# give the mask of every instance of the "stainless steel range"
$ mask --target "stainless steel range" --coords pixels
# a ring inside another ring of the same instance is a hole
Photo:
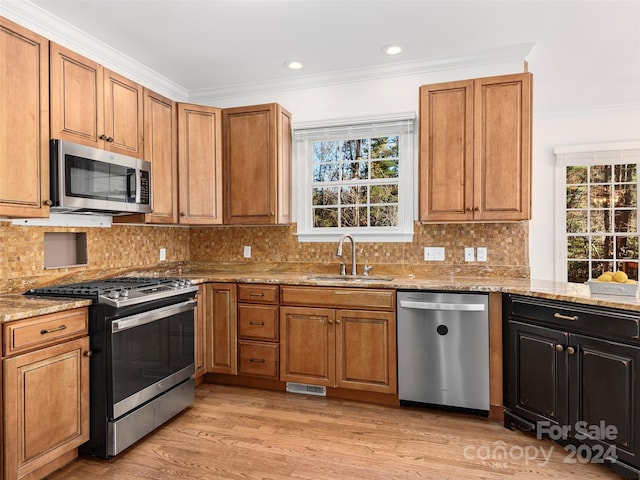
[[[89,309],[89,326],[91,355],[90,366],[90,440],[80,448],[81,452],[104,458],[108,458],[116,455],[193,403],[195,397],[194,366],[194,312],[198,287],[187,280],[169,278],[121,277],[109,279],[28,290],[24,295],[49,296],[93,299],[93,303]]]

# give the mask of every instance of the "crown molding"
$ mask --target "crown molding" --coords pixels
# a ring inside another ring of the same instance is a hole
[[[5,17],[79,54],[87,57],[109,69],[114,71],[162,95],[178,101],[187,101],[189,94],[188,90],[120,52],[83,31],[32,3],[26,0],[0,0],[0,15]]]
[[[398,62],[391,64],[329,72],[318,74],[302,75],[295,78],[281,78],[268,81],[254,82],[219,87],[191,90],[189,97],[189,102],[214,102],[219,99],[233,97],[266,94],[276,92],[320,87],[385,78],[407,76],[442,71],[510,62],[525,62],[527,57],[535,45],[535,42],[530,42],[499,47],[491,49],[472,52],[456,56],[427,58],[416,61]]]

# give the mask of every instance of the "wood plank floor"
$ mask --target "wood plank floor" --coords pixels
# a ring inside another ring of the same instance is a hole
[[[594,464],[566,463],[567,455],[562,447],[526,434],[507,430],[500,423],[476,416],[426,409],[389,407],[296,394],[208,384],[197,387],[197,399],[193,406],[115,458],[108,461],[82,457],[49,476],[48,480],[231,479],[369,480],[416,479],[450,480],[507,479],[527,480],[543,478],[617,480],[622,478],[605,466]],[[543,452],[551,455],[547,463],[543,458]],[[508,455],[501,455],[500,447],[504,447]]]

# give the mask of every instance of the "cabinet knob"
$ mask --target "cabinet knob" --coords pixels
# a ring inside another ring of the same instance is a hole
[[[479,211],[480,209],[477,205],[475,208],[474,206],[474,211]]]
[[[333,322],[330,318],[328,321],[329,326],[330,325],[334,323]]]
[[[187,216],[186,215],[186,213],[184,212],[180,212],[180,216],[183,217]]]
[[[572,347],[567,347],[567,352],[570,356],[571,355],[575,353],[575,349]]]
[[[559,352],[563,352],[564,350],[564,349],[563,345],[559,344],[555,347],[558,353]]]
[[[93,356],[93,352],[90,350],[89,350],[83,354],[87,357],[91,357]]]
[[[111,137],[107,137],[106,140],[108,142],[113,143],[114,139]]]
[[[46,206],[50,206],[54,203],[50,200],[46,200],[42,203]]]
[[[341,322],[340,320],[336,320],[336,322],[334,322],[338,325],[342,323]]]
[[[473,211],[472,210],[472,207],[466,207],[466,211],[469,212]]]
[[[101,134],[98,138],[101,140],[107,140],[107,136],[105,134]]]

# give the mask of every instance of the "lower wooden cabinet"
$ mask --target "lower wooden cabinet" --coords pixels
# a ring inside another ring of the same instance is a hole
[[[394,292],[384,290],[307,287],[282,287],[280,314],[280,379],[284,381],[391,394],[397,393],[396,323]],[[344,305],[350,308],[332,308],[293,306],[281,306],[285,303],[319,305],[338,307]],[[371,311],[372,305],[378,305],[381,311]]]
[[[204,286],[200,284],[197,297],[198,301],[194,316],[194,356],[195,378],[201,378],[206,372],[206,335],[205,312]]]
[[[206,283],[204,297],[206,340],[206,372],[211,373],[237,374],[237,338],[236,285],[232,283]]]
[[[4,413],[4,480],[12,480],[24,478],[41,478],[69,461],[77,455],[77,447],[89,439],[89,358],[86,354],[89,350],[88,336],[5,359],[3,363]]]

